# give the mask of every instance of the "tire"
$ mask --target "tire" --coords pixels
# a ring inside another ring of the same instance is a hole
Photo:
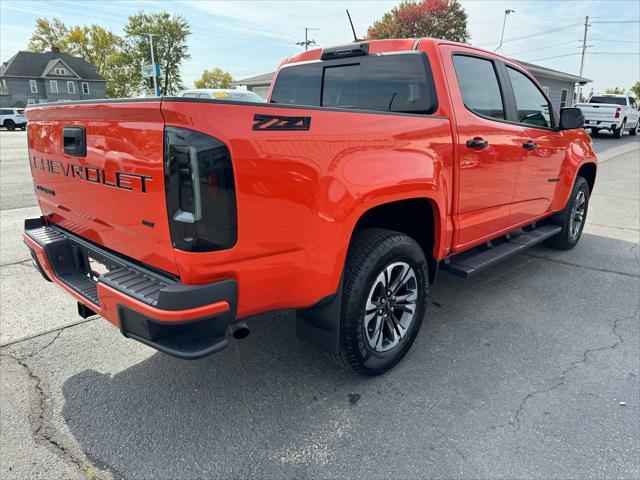
[[[597,136],[599,133],[599,129],[595,128],[591,128],[591,135],[593,136]]]
[[[11,120],[5,120],[4,123],[5,128],[10,131],[14,131],[16,127],[15,123]]]
[[[412,345],[422,324],[428,297],[428,265],[422,248],[411,238],[399,232],[381,229],[365,229],[356,233],[349,248],[345,269],[340,326],[340,349],[338,354],[332,355],[336,362],[361,375],[372,376],[382,374],[400,362]],[[390,294],[400,277],[401,282],[395,291]]]
[[[612,133],[614,138],[622,138],[624,130],[624,127],[626,123],[626,119],[623,119],[623,121],[620,127],[616,129],[612,129]]]
[[[640,118],[638,121],[632,129],[630,129],[629,134],[632,136],[636,136],[638,132],[638,130],[640,126]]]
[[[23,132],[24,131],[26,130],[26,125],[21,125],[20,128]]]
[[[587,181],[582,177],[577,177],[575,184],[565,210],[551,218],[551,223],[554,223],[562,227],[561,232],[547,240],[545,243],[549,247],[562,250],[567,250],[573,248],[578,242],[583,231],[587,216],[590,192]]]

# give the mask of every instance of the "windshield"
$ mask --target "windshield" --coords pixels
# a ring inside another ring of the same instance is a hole
[[[592,96],[588,103],[599,104],[607,104],[626,105],[626,98],[624,97],[597,96]]]

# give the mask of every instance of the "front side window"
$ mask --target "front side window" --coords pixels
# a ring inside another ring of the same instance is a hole
[[[36,80],[30,80],[30,87],[31,93],[37,93],[37,84]]]
[[[50,83],[50,89],[52,93],[58,93],[58,84],[56,80],[51,80]]]
[[[426,55],[422,54],[392,54],[388,55],[374,55],[343,60],[318,62],[283,68],[278,75],[271,97],[271,102],[392,112],[403,113],[428,114],[433,113],[437,107],[436,93]]]
[[[82,82],[82,93],[85,94],[89,94],[89,84],[86,82]]]
[[[509,78],[514,92],[517,114],[517,122],[532,126],[552,128],[551,113],[551,108],[547,100],[532,80],[522,73],[510,67],[507,67]]]
[[[453,59],[455,70],[463,101],[467,109],[483,116],[498,119],[505,119],[505,111],[497,75],[492,61],[480,58],[462,55],[455,55]]]
[[[67,89],[69,94],[74,94],[75,92],[75,85],[73,81],[68,81],[67,84]]]

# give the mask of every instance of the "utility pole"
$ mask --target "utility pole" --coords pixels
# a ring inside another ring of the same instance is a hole
[[[140,34],[148,36],[148,40],[150,45],[151,55],[151,60],[154,70],[153,80],[154,90],[156,96],[160,96],[157,81],[157,71],[156,67],[154,54],[153,37],[158,36],[157,34],[147,33],[145,32]]]
[[[308,51],[308,46],[311,45],[315,45],[316,41],[312,39],[310,41],[308,38],[308,31],[315,30],[321,30],[318,28],[313,28],[305,27],[305,38],[304,42],[296,42],[296,45],[304,46],[306,51],[307,49]]]
[[[586,16],[585,18],[583,39],[582,48],[579,76],[582,77],[584,68],[584,64],[587,46],[587,37],[588,27],[590,26],[589,21],[589,16]],[[580,103],[581,99],[582,85],[579,85],[578,90],[577,99],[576,103]]]
[[[503,43],[503,39],[506,25],[506,21],[507,17],[510,13],[515,13],[515,10],[510,9],[506,9],[504,13],[504,17],[502,31],[500,41],[498,47],[493,51],[496,52],[502,47]]]

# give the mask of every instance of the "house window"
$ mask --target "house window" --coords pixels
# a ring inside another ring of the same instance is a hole
[[[86,95],[87,95],[90,93],[89,90],[89,84],[86,82],[82,82],[82,93]]]
[[[6,93],[7,91],[7,84],[6,79],[3,78],[0,84],[0,90],[2,93]]]
[[[66,75],[67,73],[65,68],[55,68],[55,70],[54,70],[56,75]]]
[[[37,84],[36,80],[30,80],[30,87],[31,93],[38,93]]]
[[[50,83],[50,87],[51,93],[53,93],[57,94],[58,92],[58,84],[56,80],[51,80]]]
[[[39,99],[38,102],[42,104],[42,103],[46,103],[47,101],[47,99]]]
[[[562,89],[561,92],[560,108],[564,108],[566,106],[568,94],[568,90],[566,89]]]
[[[33,105],[35,104],[35,100],[30,98],[31,99],[27,99],[27,104],[29,105]]]
[[[75,85],[73,81],[67,81],[67,90],[69,94],[75,94]]]

